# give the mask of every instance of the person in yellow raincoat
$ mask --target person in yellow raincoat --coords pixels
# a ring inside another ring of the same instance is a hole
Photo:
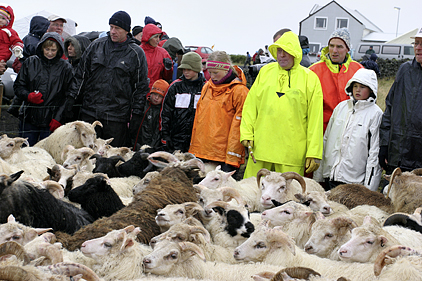
[[[244,163],[245,149],[239,141],[240,137],[240,125],[242,114],[243,105],[249,90],[246,86],[246,77],[240,68],[232,65],[229,55],[223,51],[215,51],[209,56],[206,66],[211,78],[205,84],[202,89],[201,95],[197,103],[196,112],[192,132],[191,142],[189,152],[194,154],[196,157],[210,161],[216,162],[221,165],[222,170],[228,172],[236,170]]]
[[[302,51],[297,35],[288,30],[276,42],[269,47],[270,54],[278,61],[262,67],[245,101],[240,129],[241,135],[240,140],[243,145],[252,149],[256,164],[249,158],[245,172],[244,178],[256,176],[258,171],[262,168],[282,173],[292,171],[303,175],[305,167],[307,173],[315,171],[319,165],[319,161],[322,157],[323,141],[323,97],[321,85],[318,76],[310,70],[300,65],[302,57]]]

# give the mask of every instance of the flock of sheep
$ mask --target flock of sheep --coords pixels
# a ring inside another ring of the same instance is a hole
[[[218,167],[205,165],[189,153],[166,153],[146,147],[136,152],[124,147],[118,148],[110,146],[111,140],[96,139],[95,126],[103,126],[97,121],[92,124],[76,120],[60,127],[52,134],[31,148],[24,138],[10,138],[6,135],[0,136],[0,280],[259,280],[422,280],[422,184],[421,169],[403,173],[398,167],[388,178],[389,184],[381,195],[356,184],[341,185],[327,193],[317,182],[293,172],[279,173],[261,169],[255,177],[238,181]]]

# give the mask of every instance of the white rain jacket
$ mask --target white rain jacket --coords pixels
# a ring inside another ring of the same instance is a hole
[[[375,104],[377,95],[377,78],[374,71],[366,69],[359,69],[348,82],[345,88],[346,93],[352,98],[344,101],[336,106],[331,117],[324,135],[324,140],[323,157],[320,168],[314,174],[314,179],[320,182],[327,178],[334,181],[363,184],[369,189],[373,191],[377,190],[379,186],[382,171],[378,161],[379,143],[379,128],[383,111]],[[356,101],[353,97],[352,82],[357,82],[367,86],[373,91],[375,98],[371,96],[366,100],[360,100]]]

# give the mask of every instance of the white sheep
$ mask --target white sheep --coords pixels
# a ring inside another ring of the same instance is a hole
[[[23,246],[25,245],[40,235],[52,229],[50,228],[34,228],[26,226],[16,221],[15,217],[12,214],[8,216],[7,223],[0,224],[0,244],[9,241],[14,241],[18,243]]]
[[[300,193],[304,194],[307,191],[314,191],[325,192],[322,186],[312,179],[300,176],[300,175],[294,172],[286,172],[284,173],[272,172],[264,168],[257,173],[257,178],[258,186],[261,191],[261,197],[260,201],[263,207],[267,209],[274,207],[273,200],[282,203],[292,200],[297,201],[295,194]]]
[[[305,244],[311,236],[311,228],[316,219],[316,217],[314,213],[309,207],[294,201],[290,201],[280,206],[264,211],[261,215],[262,220],[269,220],[270,226],[281,226],[285,232],[295,239],[296,243],[298,247],[303,248]]]
[[[91,172],[94,168],[94,166],[92,162],[94,160],[89,159],[89,158],[96,153],[91,148],[85,147],[77,148],[77,150],[74,146],[70,145],[67,145],[62,152],[61,158],[63,162],[63,168],[67,168],[73,165],[77,165],[78,170],[81,170],[83,168],[87,171]]]
[[[414,248],[422,248],[422,234],[412,230],[398,226],[390,226],[382,227],[380,223],[371,217],[366,216],[362,225],[353,229],[351,237],[346,243],[342,245],[338,251],[341,260],[349,262],[373,262],[385,247],[401,244]]]
[[[159,175],[159,172],[157,171],[150,171],[152,172],[148,172],[133,188],[133,195],[137,194],[137,193],[141,192],[147,187],[151,180]]]
[[[203,180],[199,184],[212,189],[216,189],[220,187],[232,187],[238,190],[241,195],[246,202],[250,211],[262,211],[263,209],[259,201],[260,199],[261,193],[257,185],[256,177],[252,177],[237,181],[232,177],[235,171],[229,172],[225,172],[221,170],[221,166],[217,166],[213,171],[208,172]]]
[[[188,202],[180,204],[173,204],[165,206],[165,208],[157,210],[157,214],[155,220],[160,229],[161,233],[168,231],[170,227],[176,224],[180,223],[186,219],[195,215],[198,213],[203,211],[203,209],[198,203],[194,202]]]
[[[383,280],[418,280],[410,278],[413,276],[413,268],[402,269],[403,264],[397,262],[384,270],[379,277],[374,277],[374,265],[371,263],[345,263],[341,261],[335,261],[308,254],[296,246],[293,239],[288,235],[282,231],[280,227],[270,228],[264,224],[259,226],[257,230],[251,234],[251,237],[236,249],[234,253],[234,258],[240,262],[260,262],[287,267],[298,266],[311,268],[327,278],[337,278],[341,276],[354,281]],[[422,271],[422,262],[415,266]],[[399,267],[401,272],[397,274]]]
[[[102,127],[102,124],[98,121],[93,122],[92,125],[86,122],[80,121],[73,121],[75,122],[70,122],[56,129],[51,135],[35,144],[35,147],[39,147],[45,149],[54,159],[58,164],[63,164],[63,161],[61,159],[61,154],[66,145],[73,145],[75,148],[88,147],[94,150],[95,146],[95,141],[96,137],[95,126],[98,125]]]
[[[295,196],[299,201],[299,202],[308,206],[314,211],[319,211],[326,216],[340,212],[345,212],[349,210],[345,205],[327,199],[327,196],[325,192],[313,191],[309,191],[303,194],[298,192]]]
[[[136,236],[141,230],[132,226],[132,225],[120,230],[114,230],[102,237],[85,241],[81,247],[81,252],[85,255],[96,260],[96,264],[92,265],[92,269],[99,275],[105,278],[105,280],[129,280],[143,277],[143,272],[141,260],[152,251],[151,247],[142,244],[136,241]]]

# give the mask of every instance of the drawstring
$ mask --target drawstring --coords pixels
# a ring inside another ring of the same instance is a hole
[[[137,135],[135,141],[133,149],[134,152],[136,150],[136,146],[137,144],[140,131],[145,117],[147,113],[151,106],[151,103],[149,103],[149,107],[148,108],[145,112],[140,125],[138,129]]]

